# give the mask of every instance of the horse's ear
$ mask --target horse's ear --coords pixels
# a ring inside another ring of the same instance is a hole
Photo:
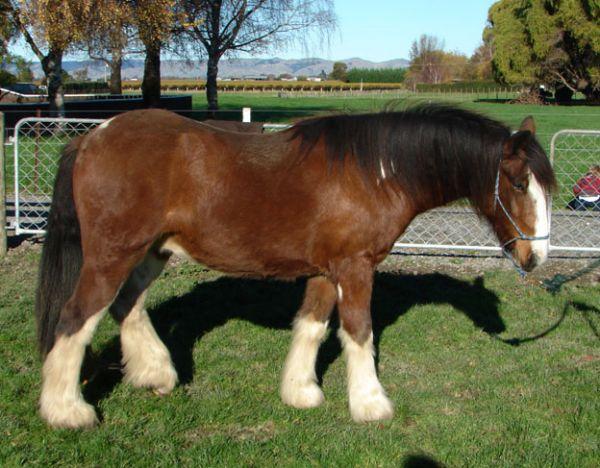
[[[529,130],[524,130],[514,133],[509,139],[505,141],[503,151],[503,158],[506,159],[518,157],[518,150],[524,146],[528,141],[531,138],[532,134]]]
[[[532,135],[535,135],[536,131],[536,125],[534,120],[532,116],[527,116],[522,122],[519,129],[521,131],[527,131],[531,132]]]

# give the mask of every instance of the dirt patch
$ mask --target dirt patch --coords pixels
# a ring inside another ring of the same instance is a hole
[[[406,274],[424,274],[435,272],[453,275],[481,275],[488,271],[498,270],[517,273],[510,261],[501,256],[475,254],[429,253],[410,252],[390,255],[379,267],[379,271],[393,272],[397,271]],[[551,281],[561,281],[574,282],[582,284],[597,284],[600,280],[600,267],[596,264],[600,263],[600,257],[589,257],[552,257],[543,265],[526,276],[523,280],[528,283],[539,285]]]
[[[246,441],[262,443],[270,440],[274,438],[277,432],[274,421],[269,420],[256,426],[244,426],[237,424],[222,426],[201,426],[189,431],[185,434],[185,438],[189,443],[194,443],[201,439],[209,438],[217,436],[222,436],[240,442]]]

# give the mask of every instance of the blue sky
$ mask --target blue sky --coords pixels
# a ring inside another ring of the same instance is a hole
[[[445,41],[446,50],[463,52],[469,56],[480,43],[483,29],[486,23],[488,9],[496,0],[334,0],[339,22],[339,32],[332,37],[330,48],[315,48],[309,49],[309,54],[331,59],[343,59],[355,57],[377,61],[382,61],[397,58],[408,58],[411,42],[424,33],[437,36]],[[275,53],[279,57],[294,58],[306,56],[306,53],[299,48],[289,50],[284,53]]]
[[[335,0],[335,7],[338,18],[338,31],[332,35],[329,46],[311,46],[307,51],[300,47],[292,47],[284,51],[275,51],[270,55],[285,58],[321,57],[334,60],[356,57],[374,61],[382,61],[399,58],[408,58],[411,43],[422,34],[435,35],[445,41],[446,51],[457,51],[470,55],[480,43],[489,8],[496,0]],[[26,45],[20,44],[14,48],[15,52],[34,58]]]

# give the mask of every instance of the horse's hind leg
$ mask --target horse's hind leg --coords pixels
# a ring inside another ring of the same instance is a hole
[[[316,277],[308,280],[303,304],[296,317],[293,327],[293,338],[291,347],[287,357],[282,377],[280,394],[284,403],[297,408],[308,408],[320,405],[324,401],[324,396],[316,381],[315,367],[318,350],[327,330],[328,320],[335,303],[337,295],[333,284],[325,277]]]
[[[94,408],[85,402],[81,394],[79,383],[80,371],[86,346],[90,343],[96,327],[135,262],[133,258],[130,263],[125,261],[108,269],[84,264],[74,292],[63,308],[56,329],[56,338],[53,346],[45,359],[42,372],[43,380],[40,402],[40,414],[51,426],[59,428],[79,428],[94,425],[97,421]]]
[[[150,283],[160,275],[168,257],[154,252],[149,252],[142,263],[135,268],[121,289],[116,299],[110,308],[111,315],[121,324],[121,342],[125,377],[125,381],[137,387],[149,387],[161,394],[167,394],[173,389],[177,381],[177,374],[173,366],[169,352],[156,333],[147,313],[144,307],[144,303]]]
[[[393,407],[378,379],[375,366],[372,326],[370,311],[370,306],[373,276],[373,270],[367,261],[355,261],[343,266],[338,274],[338,308],[340,320],[339,335],[347,362],[347,374],[350,412],[354,420],[358,422],[365,422],[391,418],[393,414]]]

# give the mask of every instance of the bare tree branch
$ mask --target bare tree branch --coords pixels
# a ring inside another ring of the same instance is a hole
[[[193,24],[185,32],[192,42],[200,43],[205,49],[208,57],[207,86],[207,94],[210,110],[218,107],[217,99],[216,80],[218,72],[218,62],[223,55],[238,52],[258,53],[270,48],[277,49],[295,41],[306,43],[308,37],[315,33],[322,37],[327,36],[336,28],[336,19],[333,7],[333,0],[184,0],[183,7],[188,24]]]

